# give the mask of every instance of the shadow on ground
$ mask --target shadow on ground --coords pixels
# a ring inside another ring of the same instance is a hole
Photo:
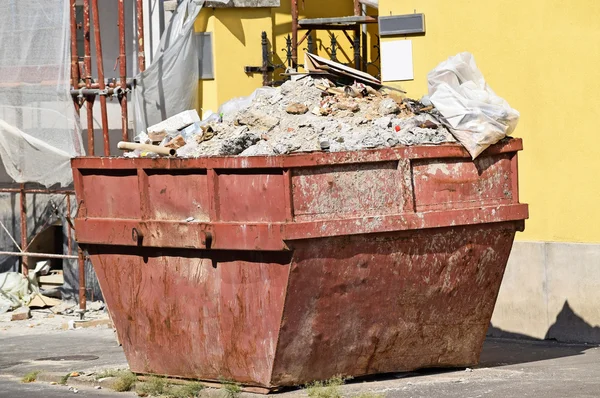
[[[488,337],[484,344],[478,367],[495,367],[507,365],[520,364],[559,358],[570,356],[581,355],[587,350],[594,347],[595,345],[559,343],[555,341],[528,339],[530,340],[516,340],[512,339]]]
[[[490,324],[487,338],[484,343],[479,363],[475,368],[488,368],[550,360],[565,357],[583,355],[586,350],[593,349],[598,344],[559,342],[555,340],[564,340],[567,331],[572,337],[574,329],[583,341],[595,341],[600,342],[600,328],[592,326],[574,312],[566,300],[564,305],[555,322],[548,330],[544,339],[539,339],[523,334],[507,332]],[[394,373],[361,377],[348,381],[348,384],[378,381],[386,381],[417,376],[447,373],[466,369],[462,368],[433,368],[401,373]]]
[[[582,355],[586,350],[593,349],[596,345],[561,343],[553,341],[534,339],[528,336],[518,335],[519,340],[504,338],[488,337],[484,344],[479,364],[473,368],[489,368],[542,361],[565,357]],[[457,368],[429,368],[409,372],[391,373],[358,377],[348,380],[345,384],[354,384],[366,382],[392,381],[399,379],[441,374],[465,370],[464,366]],[[295,391],[300,388],[285,388],[279,392]]]

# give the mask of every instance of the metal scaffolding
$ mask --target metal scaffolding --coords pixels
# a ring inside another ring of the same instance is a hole
[[[85,103],[87,118],[88,156],[95,156],[94,141],[93,105],[97,96],[100,101],[100,115],[102,134],[104,145],[104,156],[110,156],[107,107],[106,102],[107,96],[117,97],[120,103],[121,113],[122,141],[128,141],[128,109],[127,96],[131,88],[131,82],[127,82],[127,69],[125,27],[125,9],[124,0],[118,1],[118,18],[119,50],[118,58],[119,68],[119,82],[107,82],[104,75],[102,44],[100,34],[101,30],[98,5],[98,0],[83,0],[83,24],[79,28],[76,21],[76,0],[69,0],[70,10],[71,95],[77,116]],[[71,259],[77,259],[79,271],[79,295],[80,311],[85,312],[86,306],[85,256],[79,247],[77,255],[72,255],[74,226],[71,221],[72,197],[75,193],[72,189],[27,188],[25,184],[20,184],[19,188],[0,188],[0,193],[11,193],[19,195],[20,222],[21,236],[19,245],[3,224],[4,232],[8,234],[19,251],[0,251],[0,255],[18,256],[21,260],[21,272],[27,276],[30,266],[28,257]],[[32,242],[28,240],[27,226],[27,196],[33,194],[65,194],[67,216],[63,217],[67,222],[67,246],[68,254],[44,253],[33,253],[27,250]],[[137,62],[140,72],[145,70],[143,10],[143,0],[136,0],[137,44]],[[92,64],[91,27],[93,23],[94,49],[96,58],[98,75],[97,79],[92,78]],[[84,54],[79,54],[77,47],[77,29],[83,29]]]
[[[330,18],[299,19],[298,0],[291,0],[292,32],[292,62],[294,67],[297,67],[298,53],[298,48],[303,42],[309,38],[313,30],[335,30],[342,31],[348,39],[354,50],[354,58],[355,68],[359,70],[366,70],[367,65],[366,56],[366,30],[362,34],[362,46],[363,50],[361,53],[361,27],[366,27],[366,24],[379,23],[376,17],[366,15],[366,9],[362,4],[375,7],[377,3],[373,1],[367,2],[363,0],[353,0],[353,7],[354,15]],[[298,30],[307,30],[302,38],[298,40]],[[350,36],[346,31],[354,31],[354,37]]]

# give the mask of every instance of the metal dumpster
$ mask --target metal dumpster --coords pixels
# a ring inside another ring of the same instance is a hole
[[[524,227],[529,208],[518,200],[517,153],[523,147],[520,139],[510,139],[491,147],[474,162],[459,145],[402,147],[341,153],[315,153],[273,157],[233,157],[182,159],[75,158],[72,162],[79,210],[75,223],[78,242],[88,251],[130,366],[133,372],[212,381],[233,380],[263,392],[283,386],[297,385],[338,375],[355,376],[413,370],[418,368],[471,366],[477,363],[515,234]]]

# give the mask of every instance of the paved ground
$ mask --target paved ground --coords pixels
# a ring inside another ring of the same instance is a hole
[[[61,398],[69,396],[75,396],[74,392],[66,386],[57,386],[46,383],[32,383],[24,384],[15,378],[4,376],[0,376],[0,398]],[[98,390],[91,387],[77,387],[77,395],[88,397],[106,397],[104,398],[116,397],[125,398],[138,396],[134,393],[117,393],[106,389]]]
[[[594,346],[558,344],[551,342],[487,339],[480,365],[472,370],[433,370],[356,380],[344,386],[342,390],[343,397],[353,397],[364,392],[380,394],[387,398],[422,397],[460,398],[473,397],[523,397],[546,398],[579,397],[600,397],[600,349]],[[113,330],[103,327],[88,329],[64,330],[30,327],[31,321],[23,321],[21,325],[14,324],[12,328],[0,328],[0,397],[64,397],[73,394],[67,387],[50,385],[42,382],[23,384],[18,379],[31,370],[65,373],[72,371],[90,373],[108,368],[125,368],[126,363],[122,350],[116,343]],[[117,397],[136,396],[132,393],[126,394],[78,386],[80,396]],[[79,355],[93,356],[82,360],[50,361],[40,358]],[[277,398],[293,398],[307,395],[302,389],[277,394]]]

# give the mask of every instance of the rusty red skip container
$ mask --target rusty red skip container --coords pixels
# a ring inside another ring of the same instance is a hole
[[[459,145],[402,147],[342,153],[312,153],[278,157],[171,159],[79,158],[72,160],[79,211],[75,222],[78,242],[88,251],[132,372],[213,381],[234,380],[259,393],[339,375],[355,376],[412,370],[425,367],[470,366],[477,363],[516,231],[523,229],[529,208],[518,200],[517,153],[523,147],[520,139],[510,139],[491,147],[474,162]]]

